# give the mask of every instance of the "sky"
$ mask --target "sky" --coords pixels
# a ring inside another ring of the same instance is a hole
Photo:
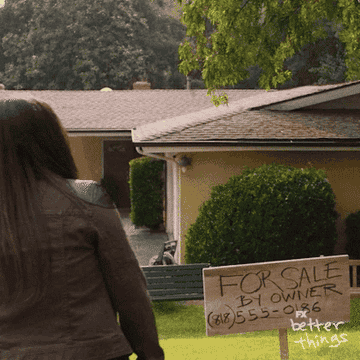
[[[0,7],[3,7],[5,3],[5,0],[0,0]]]

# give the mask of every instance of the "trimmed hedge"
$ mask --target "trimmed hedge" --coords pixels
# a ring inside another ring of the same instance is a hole
[[[157,229],[163,222],[163,197],[164,181],[162,177],[162,173],[164,168],[164,161],[142,156],[141,158],[134,159],[129,162],[130,168],[129,180],[130,190],[131,209],[130,218],[133,224],[137,226],[145,226],[151,229]]]
[[[350,259],[360,259],[360,211],[355,212],[357,213],[353,213],[347,216],[345,220],[346,228],[345,232],[347,238],[346,251]]]
[[[324,171],[313,168],[301,169],[275,164],[271,164],[252,169],[245,167],[241,175],[231,177],[227,184],[212,187],[211,198],[202,205],[195,223],[191,225],[186,236],[186,248],[185,259],[186,263],[209,263],[214,266],[250,263],[312,257],[322,255],[332,255],[337,240],[336,221],[338,214],[335,210],[335,196],[327,179]]]
[[[105,177],[107,178],[102,178],[100,182],[101,185],[106,191],[111,198],[114,203],[115,203],[117,207],[119,206],[118,202],[117,198],[118,199],[119,188],[115,180],[111,177]]]

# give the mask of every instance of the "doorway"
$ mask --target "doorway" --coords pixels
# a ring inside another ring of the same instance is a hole
[[[104,140],[103,145],[104,172],[103,177],[106,183],[106,189],[119,209],[130,211],[130,190],[128,182],[129,180],[129,161],[143,156],[136,152],[135,147],[130,139],[128,140]]]

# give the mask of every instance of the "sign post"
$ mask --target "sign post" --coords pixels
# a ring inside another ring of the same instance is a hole
[[[280,353],[281,359],[288,359],[289,355],[287,337],[287,329],[293,326],[299,314],[311,321],[316,319],[316,324],[332,321],[350,321],[350,297],[349,260],[347,255],[310,258],[271,262],[204,268],[203,273],[204,299],[207,336],[243,333],[255,331],[279,329]]]
[[[285,328],[280,328],[279,331],[279,338],[280,350],[280,354],[281,360],[286,360],[289,358],[289,354],[287,338],[287,329]]]

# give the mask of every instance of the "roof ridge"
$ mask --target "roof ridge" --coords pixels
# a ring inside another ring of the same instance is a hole
[[[198,126],[209,124],[209,123],[218,121],[219,119],[217,116],[216,118],[212,118],[204,119],[204,121],[199,122],[185,126],[180,129],[174,128],[172,128],[167,131],[160,133],[157,132],[156,134],[146,136],[146,140],[154,140],[163,136],[170,135],[175,133],[179,131],[185,130],[189,128],[194,128]],[[222,116],[221,119],[225,119],[232,116],[240,114],[247,111],[245,108],[243,111],[239,111],[228,113],[225,114],[227,115]]]
[[[199,125],[216,120],[221,116],[229,116],[234,115],[247,108],[240,108],[235,104],[239,102],[237,100],[234,104],[224,105],[214,108],[210,108],[191,113],[143,125],[133,129],[132,132],[134,140],[141,140],[144,138],[151,139],[161,135],[169,134],[178,131],[194,126]]]
[[[134,142],[138,142],[144,140],[150,140],[195,126],[204,124],[218,119],[225,116],[230,116],[256,108],[284,101],[291,100],[304,96],[322,92],[349,85],[360,81],[343,84],[335,84],[322,86],[316,85],[312,85],[288,89],[272,91],[267,91],[260,94],[254,92],[253,96],[248,97],[233,102],[228,105],[222,105],[216,108],[210,108],[188,114],[162,120],[140,126],[132,130],[132,137]]]

